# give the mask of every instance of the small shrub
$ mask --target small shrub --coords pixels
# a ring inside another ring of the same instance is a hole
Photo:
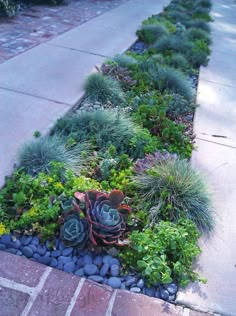
[[[172,91],[181,95],[188,101],[192,100],[193,96],[193,91],[191,87],[191,85],[188,79],[182,73],[175,69],[171,67],[169,67],[157,66],[155,70],[155,68],[149,70],[149,74],[150,78],[154,83],[155,87],[162,92],[166,90],[171,91]]]
[[[161,219],[168,220],[178,220],[181,216],[185,216],[193,221],[201,231],[207,232],[207,233],[213,229],[212,207],[209,192],[201,175],[191,167],[191,165],[185,160],[180,160],[176,159],[167,161],[164,163],[156,165],[148,171],[145,172],[134,177],[134,180],[143,196],[144,201],[148,203],[150,208],[155,207],[154,212],[150,212],[150,221],[155,222]]]
[[[198,40],[202,40],[208,45],[212,44],[211,43],[211,38],[209,34],[203,30],[198,28],[189,28],[187,31],[187,36],[189,40],[194,41]]]
[[[110,102],[115,105],[119,105],[120,103],[124,102],[124,95],[119,83],[115,80],[103,75],[99,73],[94,73],[90,75],[89,75],[85,82],[84,86],[85,90],[85,98],[90,102],[94,102],[98,101],[102,103],[105,103]]]
[[[133,66],[138,64],[137,60],[131,56],[124,54],[118,54],[113,57],[113,61],[119,65],[121,67],[129,68]]]
[[[132,138],[130,139],[129,146],[127,150],[128,155],[134,159],[141,158],[147,153],[151,153],[155,151],[158,148],[159,144],[157,137],[151,135],[151,134],[148,129],[144,128],[138,128],[136,132]]]
[[[171,120],[166,116],[166,108],[162,106],[156,105],[151,105],[141,104],[133,115],[134,120],[150,131],[152,135],[156,136],[155,147],[149,153],[157,150],[157,149],[161,150],[165,149],[172,153],[176,153],[185,158],[189,158],[191,151],[192,146],[191,144],[191,140],[183,134],[185,127],[184,125],[177,124]],[[140,155],[136,158],[141,158],[142,156]],[[141,136],[139,140],[141,142]]]
[[[83,152],[86,152],[85,157],[88,153],[88,147],[84,144],[79,144],[75,147],[71,148],[66,148],[64,141],[60,138],[56,136],[51,137],[47,136],[32,141],[23,145],[19,152],[19,158],[20,166],[24,167],[27,173],[31,175],[35,175],[41,172],[49,172],[51,167],[50,165],[52,161],[60,162],[64,163],[66,168],[72,169],[77,173],[85,163]]]
[[[184,97],[176,93],[173,93],[168,104],[167,110],[167,114],[172,117],[175,117],[184,114],[188,112],[192,112],[195,109],[196,105],[192,102],[187,101]]]
[[[137,35],[140,37],[138,38],[148,44],[152,44],[153,43],[160,37],[167,34],[168,32],[166,28],[161,24],[152,24],[146,25],[147,24],[143,25],[141,29],[137,31]]]
[[[121,255],[125,265],[129,268],[132,268],[140,273],[148,282],[150,286],[157,283],[169,283],[176,279],[181,286],[185,286],[191,281],[200,280],[204,282],[204,280],[199,278],[198,274],[194,272],[192,266],[193,262],[201,252],[200,248],[197,244],[199,234],[193,222],[189,220],[181,220],[175,224],[162,221],[152,229],[145,229],[142,231],[133,231],[129,237],[130,239],[130,245],[124,249]]]

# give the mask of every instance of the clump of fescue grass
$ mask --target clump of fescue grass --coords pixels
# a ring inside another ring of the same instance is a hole
[[[189,68],[189,64],[188,61],[184,55],[180,53],[177,53],[173,54],[173,55],[169,57],[168,61],[169,65],[175,68],[182,69],[184,71]]]
[[[18,157],[20,164],[24,168],[27,173],[34,176],[41,172],[49,173],[50,169],[50,165],[52,161],[64,163],[65,167],[70,169],[77,173],[80,171],[87,159],[85,157],[89,157],[89,150],[87,144],[77,144],[77,146],[67,148],[63,139],[57,136],[46,136],[31,141],[23,145],[19,152]]]
[[[205,21],[201,19],[196,19],[188,21],[185,24],[186,27],[191,28],[197,28],[201,29],[206,32],[208,33],[212,32],[211,31],[209,24]]]
[[[192,43],[184,36],[171,35],[167,35],[160,38],[153,46],[153,47],[157,52],[158,53],[163,53],[169,50],[173,50],[173,51],[185,54],[185,52],[193,49],[193,43]]]
[[[151,79],[154,83],[155,87],[162,92],[166,90],[171,91],[177,93],[181,95],[187,100],[191,101],[193,98],[193,90],[189,81],[187,77],[181,72],[176,69],[171,67],[157,65],[159,66],[151,68],[148,72]]]
[[[106,110],[99,110],[88,112],[79,112],[75,114],[72,114],[58,120],[54,128],[53,132],[62,137],[70,137],[79,142],[87,141],[92,143],[97,150],[105,151],[110,145],[114,145],[117,149],[118,153],[128,148],[130,139],[133,137],[136,131],[136,124],[132,121],[130,117],[123,112],[114,109],[110,110]]]
[[[206,8],[210,10],[212,7],[212,2],[209,0],[197,0],[194,5],[195,7],[199,7]]]
[[[137,31],[137,34],[142,41],[148,44],[152,44],[153,43],[159,38],[164,35],[167,35],[168,33],[168,32],[165,26],[161,24],[145,24],[147,25],[143,25],[141,29]]]
[[[141,173],[134,177],[134,181],[142,195],[143,201],[149,206],[149,210],[154,211],[156,208],[158,219],[158,212],[164,210],[163,216],[176,222],[181,216],[185,216],[193,221],[201,231],[208,233],[213,229],[213,223],[211,197],[208,189],[201,174],[192,168],[190,164],[185,160],[174,159],[176,160],[169,160],[164,163],[157,164],[147,172]],[[150,215],[153,221],[153,214],[150,213]]]
[[[212,44],[211,43],[211,38],[209,34],[205,31],[201,29],[197,28],[189,28],[186,33],[187,37],[190,41],[202,40],[208,45]]]
[[[100,73],[94,73],[90,75],[89,75],[86,80],[84,85],[85,93],[85,99],[90,102],[94,102],[98,101],[104,104],[108,102],[110,102],[115,105],[119,105],[120,103],[124,102],[124,95],[120,85],[119,82],[109,77],[105,76],[104,76]]]
[[[131,67],[138,64],[138,61],[134,58],[131,56],[124,54],[118,54],[113,57],[113,61],[117,63],[120,67],[130,68]]]

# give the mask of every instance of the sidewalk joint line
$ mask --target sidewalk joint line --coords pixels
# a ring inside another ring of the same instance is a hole
[[[66,49],[80,52],[96,56],[107,58],[112,58],[111,56],[99,54],[91,52],[85,50],[79,49],[74,48],[61,45],[57,44],[49,43],[50,42],[46,43],[48,45],[62,48]]]
[[[229,85],[217,82],[205,79],[201,79],[201,81],[203,81],[216,84],[219,85],[226,86],[224,87],[236,88],[236,85],[234,86]]]
[[[45,271],[42,275],[38,284],[34,289],[32,294],[31,294],[30,298],[21,315],[22,316],[27,316],[33,305],[36,299],[43,288],[44,285],[48,277],[52,270],[52,268],[51,267],[47,267]]]
[[[208,140],[198,137],[196,137],[196,139],[211,143],[212,143],[223,146],[228,147],[234,149],[236,149],[236,146],[235,146],[224,144],[217,142]]]
[[[104,316],[112,316],[112,312],[116,296],[117,292],[117,290],[114,290],[114,291],[110,299],[107,311],[106,310],[106,315]]]
[[[25,92],[9,88],[4,87],[0,87],[0,89],[9,91],[25,95],[33,97],[39,99],[45,100],[59,104],[63,104],[71,107],[74,106],[65,102],[58,101],[51,99],[40,96],[35,95]]]
[[[74,293],[73,297],[72,297],[69,305],[66,312],[65,316],[70,316],[73,308],[79,295],[83,285],[85,281],[84,277],[83,279],[82,277]]]
[[[31,295],[34,289],[33,287],[30,287],[26,285],[19,283],[16,282],[12,280],[10,280],[6,278],[0,277],[0,287],[2,286],[7,288],[16,290],[27,294]]]

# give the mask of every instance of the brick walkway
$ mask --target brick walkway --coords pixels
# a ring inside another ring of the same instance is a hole
[[[3,316],[99,316],[156,316],[160,315],[173,316],[181,315],[188,316],[207,316],[207,314],[197,312],[167,303],[161,300],[151,298],[140,294],[136,294],[120,290],[114,290],[110,287],[91,282],[61,271],[37,263],[33,261],[4,252],[0,251],[0,315]]]
[[[67,6],[35,6],[26,9],[20,12],[13,18],[0,18],[0,63],[25,51],[39,44],[55,37],[91,19],[125,3],[130,0],[104,0],[100,1],[94,0],[74,0]]]

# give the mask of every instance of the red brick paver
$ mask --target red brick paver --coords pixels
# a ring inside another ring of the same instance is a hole
[[[0,315],[3,316],[20,316],[22,313],[27,303],[30,296],[29,295],[16,290],[0,286]]]
[[[85,281],[82,288],[77,300],[72,311],[71,316],[102,316],[106,315],[106,312],[109,306],[109,303],[113,293],[113,290],[109,287],[108,287],[98,284],[91,282]]]
[[[12,18],[0,18],[0,63],[25,51],[37,45],[61,34],[83,23],[116,7],[130,0],[74,0],[67,6],[33,6],[22,11]]]
[[[35,287],[39,282],[42,275],[45,271],[46,270],[46,266],[37,264],[37,265],[32,264],[32,260],[26,260],[22,257],[17,256],[13,256],[9,253],[0,251],[0,277],[13,281],[20,284],[23,284],[30,287]]]
[[[169,303],[140,294],[136,294],[120,290],[114,290],[110,287],[95,283],[49,267],[44,266],[34,261],[7,253],[0,251],[0,316],[103,316],[178,316],[182,315],[195,316],[207,316],[207,314],[192,311]]]
[[[50,273],[42,289],[38,295],[32,307],[29,312],[28,316],[42,316],[46,315],[65,316],[67,310],[70,304],[72,298],[81,279],[68,273],[63,272],[55,269],[52,274]]]

